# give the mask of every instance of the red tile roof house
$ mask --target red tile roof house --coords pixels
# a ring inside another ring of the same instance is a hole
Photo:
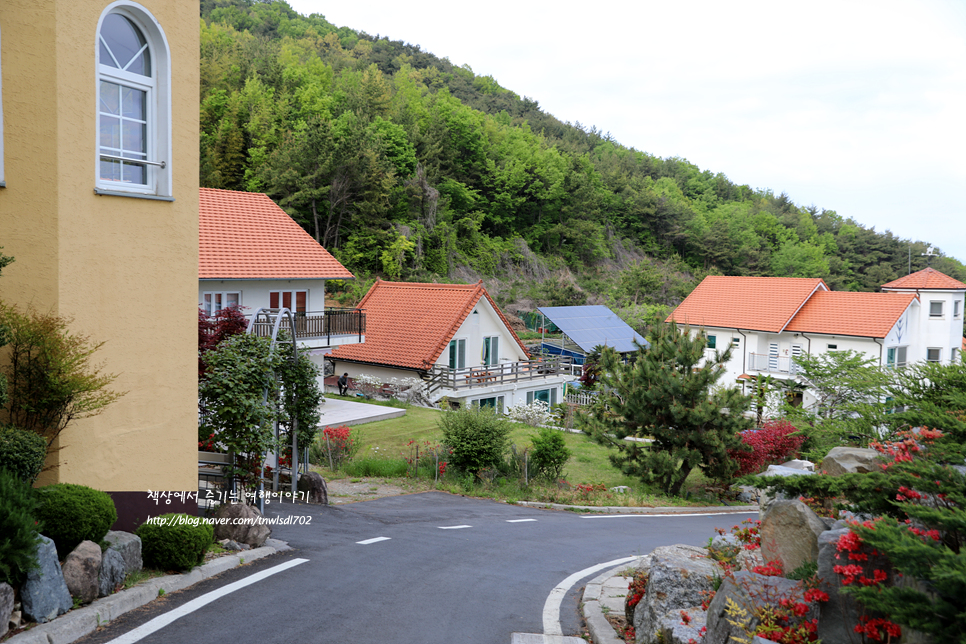
[[[721,383],[739,383],[743,386],[749,375],[771,374],[779,378],[795,377],[795,357],[803,354],[818,355],[831,351],[853,350],[873,359],[883,368],[899,368],[918,361],[948,362],[961,359],[963,346],[964,304],[966,285],[930,267],[883,285],[879,293],[830,291],[822,279],[709,276],[672,312],[667,321],[690,327],[694,333],[703,328],[708,338],[708,353],[733,345],[733,354]],[[804,404],[812,404],[806,392]]]
[[[199,306],[210,314],[228,305],[238,304],[249,317],[261,309],[287,308],[295,312],[297,340],[321,369],[326,354],[337,346],[365,342],[365,314],[359,309],[326,308],[325,303],[325,281],[332,279],[354,279],[354,276],[265,194],[201,188],[199,208]]]
[[[351,378],[367,373],[388,382],[393,378],[419,377],[426,381],[431,401],[437,402],[444,397],[456,406],[479,405],[505,409],[538,400],[554,404],[563,400],[563,385],[580,374],[580,367],[572,364],[569,358],[556,356],[533,361],[500,310],[481,283],[466,285],[454,284],[398,283],[377,280],[359,305],[366,311],[367,334],[365,344],[338,347],[329,357],[335,364],[335,374],[349,373]]]

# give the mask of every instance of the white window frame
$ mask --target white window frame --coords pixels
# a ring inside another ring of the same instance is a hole
[[[959,362],[960,354],[960,350],[955,347],[951,349],[951,363],[955,364]]]
[[[552,408],[553,406],[557,404],[557,387],[549,387],[551,388],[546,388],[528,391],[526,393],[526,404],[529,405],[533,403],[536,399],[536,394],[546,391],[548,396],[548,407]]]
[[[221,296],[221,302],[227,302],[227,295],[233,295],[237,296],[237,302],[238,306],[241,306],[241,291],[207,291],[202,293],[202,301],[199,305],[205,312],[209,316],[217,314],[221,309],[215,310],[214,308],[215,296]],[[206,299],[210,297],[211,307],[207,306]]]
[[[827,346],[826,350],[829,351],[837,351],[838,349],[837,343],[833,344],[827,344]]]
[[[953,318],[959,318],[962,314],[962,300],[957,299],[953,301]],[[0,160],[0,170],[2,170],[2,160]]]
[[[895,346],[893,347],[888,347],[887,350],[886,367],[889,369],[901,369],[907,367],[908,357],[908,346]]]
[[[153,198],[172,200],[173,194],[172,151],[171,64],[170,48],[163,30],[152,14],[142,6],[129,0],[116,0],[104,9],[97,24],[94,41],[95,61],[99,60],[101,28],[105,19],[112,14],[118,14],[130,20],[141,32],[147,42],[151,57],[152,75],[150,81],[146,77],[107,66],[95,65],[95,161],[94,165],[95,189],[96,194]],[[147,185],[131,184],[101,179],[100,172],[101,151],[100,124],[100,89],[102,80],[147,91],[146,103],[147,125],[147,160],[164,166],[146,165]]]
[[[931,347],[926,349],[926,362],[933,362],[937,363],[941,362],[942,356],[942,348]],[[935,352],[936,360],[930,359],[930,352]]]
[[[495,395],[478,399],[474,399],[471,404],[475,407],[480,408],[483,406],[483,401],[488,400],[494,400],[493,408],[499,413],[504,413],[505,409],[505,399],[504,395]]]
[[[929,315],[930,319],[942,319],[944,316],[944,303],[941,299],[937,301],[929,301]],[[935,305],[938,305],[939,312],[934,314],[933,310]]]
[[[449,344],[447,350],[447,365],[453,369],[466,369],[466,347],[468,339],[464,337],[459,338],[453,338]],[[452,355],[455,348],[455,356]],[[455,360],[451,359],[455,357]]]
[[[481,360],[482,366],[498,366],[500,363],[499,355],[500,347],[500,335],[493,335],[491,336],[484,336],[481,351]],[[494,339],[496,346],[494,351]],[[489,360],[485,359],[489,356]]]
[[[298,290],[273,290],[269,292],[269,305],[271,308],[271,296],[277,293],[279,308],[288,308],[294,313],[306,313],[310,311],[309,304],[309,289],[300,289]],[[299,293],[305,293],[305,311],[299,311],[297,302]],[[294,305],[289,307],[284,307],[283,300],[286,293],[290,294],[290,303]]]

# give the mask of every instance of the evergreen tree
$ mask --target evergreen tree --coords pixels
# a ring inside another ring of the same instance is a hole
[[[613,349],[607,348],[602,352],[602,382],[605,390],[595,408],[579,417],[583,430],[599,442],[617,448],[610,461],[627,475],[635,476],[669,494],[678,495],[686,479],[695,467],[700,468],[707,477],[716,481],[728,480],[738,468],[727,451],[744,449],[738,433],[753,426],[742,414],[750,407],[750,399],[736,390],[717,385],[732,351],[706,353],[706,338],[703,332],[691,337],[689,330],[679,331],[675,325],[662,325],[649,335],[650,348],[640,348],[631,361],[624,363]],[[652,442],[626,441],[627,437],[636,438],[652,437]]]

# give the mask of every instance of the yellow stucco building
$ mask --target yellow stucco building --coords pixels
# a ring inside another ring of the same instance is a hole
[[[105,371],[120,374],[112,388],[128,392],[99,416],[72,423],[61,436],[57,467],[43,475],[39,483],[76,482],[113,493],[122,516],[128,507],[143,504],[147,490],[185,491],[197,489],[197,343],[199,2],[162,0],[2,0],[0,10],[0,247],[16,260],[0,276],[0,300],[73,318],[71,329],[106,343],[95,356]]]

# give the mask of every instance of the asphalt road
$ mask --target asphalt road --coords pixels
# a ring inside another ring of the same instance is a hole
[[[597,564],[649,552],[658,546],[681,543],[704,546],[716,526],[729,528],[749,515],[619,517],[540,510],[432,492],[335,506],[271,504],[265,515],[302,517],[303,524],[273,527],[273,537],[287,541],[295,550],[244,565],[178,593],[174,593],[126,615],[79,642],[89,644],[112,642],[236,644],[282,642],[425,644],[464,643],[509,644],[512,632],[544,633],[544,605],[551,590],[568,576]],[[275,573],[217,599],[141,639],[134,639],[135,628],[214,591],[263,571]],[[565,596],[559,615],[563,634],[578,634],[578,589],[597,572],[578,582]],[[288,562],[292,567],[276,572],[277,567]]]

